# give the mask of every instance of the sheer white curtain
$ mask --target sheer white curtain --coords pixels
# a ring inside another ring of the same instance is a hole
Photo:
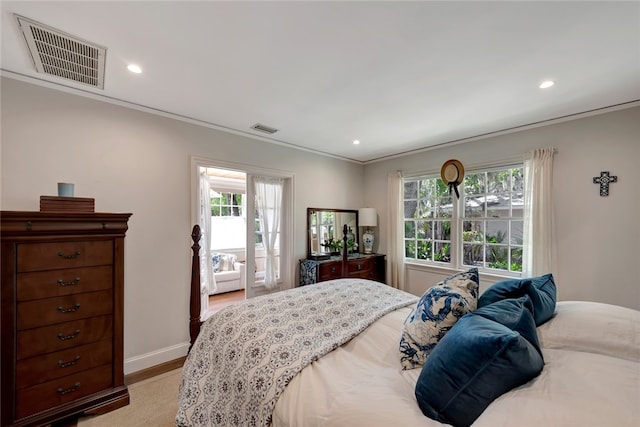
[[[263,243],[266,253],[264,286],[269,290],[274,289],[277,285],[276,246],[280,230],[280,226],[282,213],[282,203],[284,182],[283,178],[259,176],[254,176],[253,181],[256,199],[256,209],[258,212]]]
[[[556,248],[554,224],[554,214],[552,186],[553,176],[553,164],[554,148],[535,149],[527,155],[524,164],[525,195],[524,208],[523,277],[527,277],[556,272]]]
[[[205,170],[200,173],[199,186],[199,224],[201,229],[202,235],[200,243],[201,249],[200,253],[201,277],[201,290],[202,298],[206,304],[202,304],[205,310],[208,305],[208,295],[214,292],[217,288],[213,271],[211,248],[211,212],[210,179]]]
[[[403,175],[401,171],[389,173],[388,178],[388,210],[389,214],[388,233],[388,264],[387,283],[391,286],[400,289],[404,289],[404,274],[405,270],[404,261],[404,237],[403,204]]]

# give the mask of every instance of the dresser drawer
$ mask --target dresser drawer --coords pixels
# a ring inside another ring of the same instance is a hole
[[[113,242],[109,240],[99,240],[91,241],[66,242],[38,243],[33,243],[19,244],[17,248],[17,271],[20,272],[70,268],[104,265],[111,265],[113,262]]]
[[[48,408],[54,407],[81,398],[108,388],[112,386],[112,369],[111,365],[105,365],[100,367],[60,378],[38,385],[17,391],[16,396],[16,418],[22,418]]]
[[[16,372],[16,388],[21,389],[73,374],[103,365],[112,363],[112,344],[110,340],[105,340],[90,344],[78,346],[70,349],[29,358],[18,361]]]
[[[353,259],[349,260],[347,265],[348,271],[349,276],[358,277],[367,277],[371,268],[371,260],[367,258],[362,259]]]
[[[33,356],[57,351],[109,338],[112,336],[112,316],[102,316],[91,318],[20,331],[17,334],[17,350],[16,348],[17,359],[22,359]]]
[[[342,266],[341,262],[327,262],[325,263],[320,263],[319,266],[318,281],[325,281],[340,278],[342,274]]]
[[[23,301],[34,299],[53,297],[85,292],[111,289],[113,282],[113,266],[101,266],[99,267],[93,267],[21,273],[17,274],[16,284],[17,288],[17,301]]]
[[[109,290],[104,291],[91,292],[58,297],[18,302],[17,307],[17,328],[20,330],[66,322],[101,315],[111,314],[113,305],[112,294]]]

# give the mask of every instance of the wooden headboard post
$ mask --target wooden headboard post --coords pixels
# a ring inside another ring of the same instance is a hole
[[[343,224],[343,238],[342,253],[343,257],[342,262],[342,277],[348,277],[348,250],[349,252],[348,245],[348,229],[347,224]]]
[[[201,238],[201,231],[200,226],[196,224],[193,228],[191,236],[193,241],[192,250],[193,254],[192,259],[190,294],[190,345],[189,350],[191,349],[199,333],[201,324],[200,313],[201,309],[200,258],[200,247],[199,242]]]

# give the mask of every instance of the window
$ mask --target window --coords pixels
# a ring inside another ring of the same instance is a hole
[[[233,216],[237,217],[242,216],[243,210],[242,204],[243,194],[227,193],[219,193],[213,190],[212,189],[211,206],[211,213],[213,217],[229,216]]]
[[[449,189],[439,177],[427,176],[404,179],[404,227],[405,259],[412,261],[448,265],[454,268],[471,267],[517,273],[522,272],[524,178],[522,165],[468,172],[460,189],[460,201],[449,193]]]
[[[244,194],[225,192],[218,192],[211,189],[211,228],[212,232],[211,249],[221,251],[233,249],[241,249],[245,247],[246,237],[246,225],[244,215]]]

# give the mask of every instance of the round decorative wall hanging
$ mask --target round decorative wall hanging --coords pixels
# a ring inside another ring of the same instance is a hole
[[[459,192],[457,187],[461,184],[464,178],[464,168],[462,164],[459,160],[451,159],[444,163],[441,169],[441,177],[444,183],[449,186],[449,193],[451,194],[452,190],[455,191],[456,197],[459,198]]]

